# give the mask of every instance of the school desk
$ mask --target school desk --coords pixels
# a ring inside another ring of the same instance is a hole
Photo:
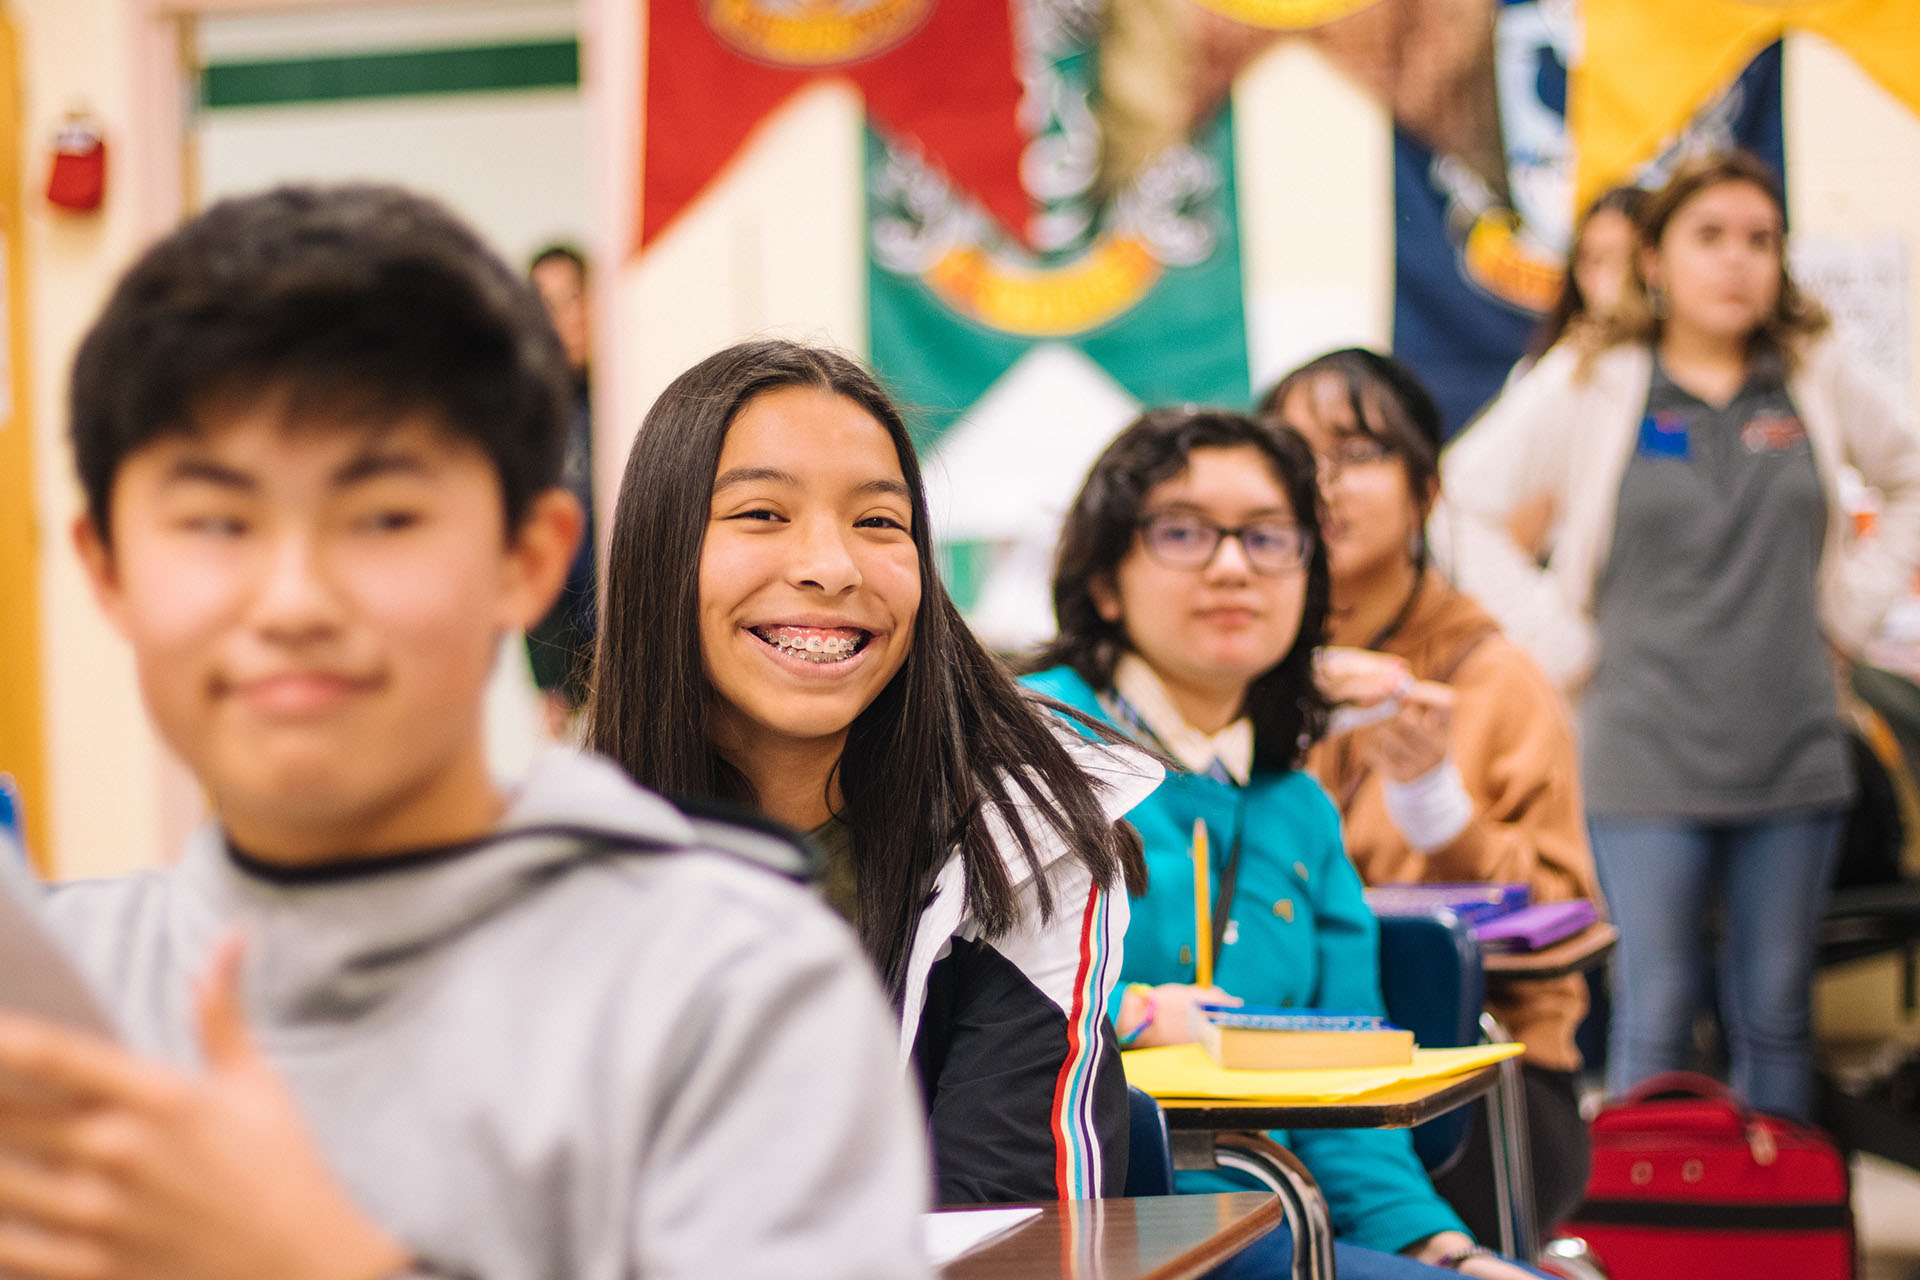
[[[1499,1080],[1501,1064],[1494,1063],[1457,1075],[1413,1082],[1354,1098],[1300,1103],[1217,1099],[1160,1099],[1170,1138],[1176,1170],[1231,1168],[1250,1174],[1278,1194],[1294,1239],[1293,1280],[1322,1280],[1333,1276],[1332,1229],[1323,1195],[1306,1167],[1295,1155],[1266,1136],[1266,1129],[1405,1128],[1424,1122],[1488,1093]]]
[[[1038,1205],[1040,1215],[943,1267],[941,1280],[1191,1280],[1225,1261],[1282,1223],[1281,1203],[1268,1192],[1250,1191],[1236,1193],[1077,1200]]]

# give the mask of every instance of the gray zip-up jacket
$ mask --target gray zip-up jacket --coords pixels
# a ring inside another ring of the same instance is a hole
[[[236,861],[213,823],[194,833],[177,867],[55,889],[47,909],[135,1050],[186,1068],[198,1062],[191,992],[217,941],[236,925],[248,935],[245,988],[251,1026],[298,1099],[337,1177],[376,1221],[427,1259],[485,1280],[666,1280],[687,1277],[897,1279],[927,1275],[917,1231],[930,1186],[921,1115],[897,1060],[889,1010],[850,932],[803,888],[752,862],[753,835],[691,820],[602,761],[556,751],[537,763],[493,837],[473,845],[291,874]]]

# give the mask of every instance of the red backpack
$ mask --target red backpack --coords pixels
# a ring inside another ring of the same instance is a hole
[[[1805,1280],[1851,1280],[1856,1271],[1848,1163],[1819,1129],[1752,1111],[1727,1087],[1704,1076],[1677,1071],[1646,1080],[1625,1099],[1604,1108],[1591,1124],[1592,1164],[1585,1201],[1557,1234],[1582,1238],[1614,1280],[1728,1280],[1777,1276]]]

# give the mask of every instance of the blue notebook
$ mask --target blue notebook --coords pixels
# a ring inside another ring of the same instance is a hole
[[[1385,1017],[1371,1014],[1257,1005],[1228,1006],[1202,1003],[1199,1007],[1216,1026],[1283,1031],[1371,1031],[1396,1029]]]

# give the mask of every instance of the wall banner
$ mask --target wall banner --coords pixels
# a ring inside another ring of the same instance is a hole
[[[1578,147],[1567,121],[1569,51],[1579,38],[1574,7],[1539,0],[1506,0],[1497,17],[1491,63],[1497,86],[1505,173],[1488,178],[1454,155],[1438,154],[1402,128],[1395,131],[1396,265],[1393,349],[1426,381],[1440,403],[1450,434],[1461,429],[1500,388],[1557,293],[1571,234]],[[1640,159],[1631,176],[1644,185],[1657,185],[1679,154],[1705,147],[1743,146],[1784,173],[1781,113],[1781,50],[1777,43],[1765,49],[1682,129]],[[1608,75],[1624,83],[1637,73],[1631,63],[1615,67],[1583,66],[1583,76]]]
[[[1072,0],[1015,0],[1018,72],[1026,91],[1021,175],[1030,211],[1017,238],[880,122],[869,133],[866,170],[871,354],[873,365],[908,406],[928,469],[938,535],[947,548],[948,584],[983,635],[1009,646],[1045,633],[1044,566],[1058,520],[1094,456],[1142,404],[1199,402],[1245,405],[1250,393],[1230,111],[1218,112],[1193,135],[1160,149],[1114,190],[1101,182],[1097,9]]]
[[[735,157],[760,124],[798,90],[824,77],[851,80],[865,100],[869,116],[916,149],[1007,227],[1017,227],[1026,210],[1018,175],[1022,143],[1016,122],[1022,85],[1015,79],[1008,0],[709,0],[650,0],[647,9],[646,68],[640,213],[634,246],[642,250],[665,231]]]
[[[1002,375],[1039,343],[1062,343],[1079,349],[1143,403],[1196,402],[1244,405],[1250,396],[1229,113],[1224,112],[1192,144],[1168,149],[1123,195],[1102,208],[1080,246],[1052,256],[1035,255],[1015,244],[923,164],[870,129],[868,142],[869,278],[872,360],[891,385],[919,410],[918,443],[928,449]]]

